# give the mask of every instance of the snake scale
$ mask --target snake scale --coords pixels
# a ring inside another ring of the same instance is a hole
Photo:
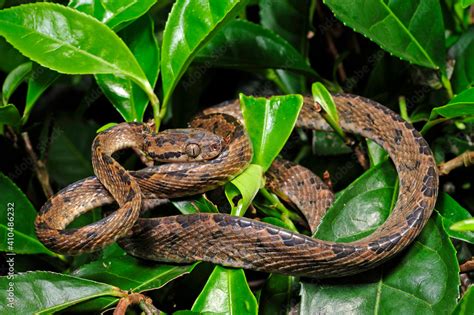
[[[90,177],[74,183],[60,191],[44,204],[35,222],[38,237],[49,248],[60,253],[75,254],[97,250],[117,240],[127,253],[141,258],[159,261],[185,263],[201,260],[232,267],[318,278],[337,277],[359,273],[380,264],[401,251],[419,234],[432,212],[438,192],[438,176],[436,164],[427,143],[414,128],[389,109],[371,100],[348,94],[337,94],[334,98],[340,119],[340,125],[345,132],[358,134],[373,140],[386,150],[394,163],[399,177],[399,190],[397,202],[386,221],[369,237],[350,243],[338,243],[319,240],[252,219],[224,214],[201,213],[152,218],[139,218],[140,209],[149,208],[165,199],[201,193],[222,185],[240,173],[249,164],[252,157],[252,146],[243,126],[238,101],[227,102],[206,110],[191,122],[189,129],[164,131],[155,135],[146,124],[121,124],[98,135],[93,144],[93,165],[97,177]],[[267,182],[305,215],[312,230],[316,227],[332,199],[332,195],[323,182],[303,167],[283,160],[276,160],[267,175]],[[111,157],[113,152],[130,146],[144,155],[144,159],[171,162],[147,167],[138,171],[128,172]],[[297,127],[326,130],[331,129],[320,114],[320,106],[307,96],[297,122]],[[116,202],[120,208],[102,220],[78,229],[66,229],[67,225],[80,215],[95,207]]]

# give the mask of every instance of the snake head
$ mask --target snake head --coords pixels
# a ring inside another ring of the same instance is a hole
[[[192,162],[210,160],[215,158],[221,153],[223,146],[223,139],[219,136],[211,132],[201,128],[188,128],[184,129],[172,129],[163,131],[154,136],[154,141],[149,141],[148,146],[145,150],[147,155],[157,161],[164,162]]]

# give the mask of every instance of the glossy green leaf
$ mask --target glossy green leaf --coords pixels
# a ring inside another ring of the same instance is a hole
[[[299,286],[297,278],[289,276],[277,274],[272,274],[267,281],[266,281],[261,293],[259,301],[259,314],[266,314],[270,315],[277,314],[289,314],[292,307],[294,307],[296,303],[294,296],[296,296]]]
[[[469,218],[455,223],[452,225],[451,225],[450,229],[454,231],[459,231],[459,232],[463,231],[463,232],[467,231],[470,232],[474,232],[474,218]]]
[[[468,242],[474,245],[474,231],[470,232],[468,231],[460,232],[449,228],[456,222],[472,218],[469,212],[460,205],[451,197],[447,193],[442,193],[437,200],[436,209],[440,214],[445,232],[451,237]]]
[[[190,265],[167,265],[154,262],[146,262],[127,255],[122,256],[110,257],[97,260],[85,265],[74,271],[71,275],[78,277],[105,283],[136,292],[140,292],[160,288],[169,282],[183,275],[191,272],[194,268],[196,264]]]
[[[394,192],[397,180],[396,172],[390,162],[386,161],[371,168],[341,192],[339,192],[333,204],[324,217],[314,237],[320,239],[345,242],[357,240],[372,233],[377,227],[385,221],[389,214],[395,198],[397,197]]]
[[[336,106],[334,101],[331,95],[322,83],[317,82],[312,85],[312,94],[315,102],[319,103],[325,112],[325,118],[331,126],[340,136],[344,138],[344,133],[341,128],[339,124],[339,118]]]
[[[454,248],[443,229],[440,217],[430,219],[420,235],[409,248],[394,259],[377,268],[357,276],[317,282],[317,284],[303,283],[301,293],[301,303],[300,314],[332,313],[337,314],[349,313],[356,314],[450,314],[456,305],[456,301],[459,293],[459,269]]]
[[[453,315],[467,315],[474,314],[474,286],[471,285],[466,292],[465,292],[463,297],[452,314]]]
[[[127,76],[145,90],[150,98],[154,95],[151,87],[143,71],[130,51],[120,38],[106,26],[95,19],[76,10],[52,3],[34,3],[5,9],[0,11],[0,35],[5,37],[11,44],[26,56],[44,66],[59,72],[69,74],[89,74],[112,73]]]
[[[27,58],[25,57],[19,52],[2,37],[0,37],[0,60],[3,60],[0,63],[0,70],[7,73],[11,71],[21,64],[27,61]]]
[[[451,81],[452,81],[453,89],[455,93],[460,93],[464,90],[473,86],[474,84],[474,61],[472,57],[474,54],[474,27],[472,27],[461,36],[454,46],[451,48],[449,52],[455,59],[455,63]]]
[[[82,266],[73,272],[72,276],[78,277],[112,285],[127,290],[134,292],[141,292],[160,288],[176,278],[189,273],[193,270],[197,263],[190,265],[167,265],[149,261],[139,260],[127,255],[122,256],[106,257]],[[101,309],[108,308],[118,301],[111,298],[107,305],[101,305]]]
[[[435,118],[439,115],[449,119],[464,116],[470,115],[474,115],[474,88],[471,88],[464,91],[449,101],[446,105],[434,108],[433,109],[430,118],[431,119]]]
[[[367,144],[368,156],[369,156],[370,162],[371,167],[379,164],[385,161],[388,157],[388,155],[386,151],[379,145],[373,141],[368,139],[366,140]]]
[[[307,56],[309,38],[307,36],[310,26],[310,15],[312,14],[311,1],[301,1],[281,0],[279,1],[259,0],[259,9],[260,22],[262,26],[274,32],[290,43],[302,56]],[[283,91],[287,94],[292,93],[302,93],[306,91],[305,78],[301,75],[292,73],[284,70],[278,69],[276,73],[283,87]]]
[[[301,95],[274,96],[270,98],[258,98],[250,97],[240,94],[240,103],[246,127],[253,145],[254,155],[252,163],[260,165],[266,171],[285,144],[291,133],[294,127],[301,108],[303,104],[303,99]]]
[[[364,1],[324,0],[325,3],[341,21],[375,42],[388,52],[412,63],[435,69],[444,68],[445,59],[444,28],[443,19],[439,0],[403,1]]]
[[[11,252],[19,254],[47,254],[53,256],[58,256],[46,248],[37,238],[34,229],[34,223],[37,213],[35,209],[28,199],[18,187],[6,176],[0,173],[0,204],[4,207],[0,219],[0,233],[2,242],[0,244],[0,251],[7,252]]]
[[[3,301],[0,305],[0,313],[5,314],[12,312],[15,314],[52,314],[68,307],[86,300],[102,296],[113,296],[120,297],[124,295],[119,288],[102,283],[61,274],[50,272],[36,271],[18,274],[11,280],[6,277],[1,277],[0,282],[3,289],[0,291],[0,297]],[[9,283],[13,283],[14,307],[10,308],[6,303],[8,295],[6,288],[10,287]]]
[[[10,97],[21,83],[22,83],[31,72],[32,66],[32,62],[27,62],[20,65],[11,71],[6,77],[2,87],[2,93],[3,105],[7,105]]]
[[[146,13],[156,2],[156,0],[135,0],[131,1],[127,0],[72,0],[68,6],[93,16],[111,28],[117,31],[125,26],[127,23],[135,20]]]
[[[22,123],[25,124],[29,116],[31,111],[39,98],[49,86],[57,80],[61,75],[57,72],[49,69],[35,64],[33,66],[32,74],[28,81],[28,86],[26,98],[26,103],[22,118]]]
[[[246,170],[225,186],[225,193],[228,200],[232,207],[231,215],[243,216],[260,188],[264,187],[263,174],[263,170],[261,166],[256,164],[251,164],[245,169]],[[237,197],[239,202],[233,201]],[[238,198],[239,194],[242,198]]]
[[[4,124],[9,125],[16,129],[18,129],[20,124],[20,115],[17,109],[14,105],[8,104],[4,106],[0,106],[0,125]]]
[[[248,285],[245,276],[244,271],[240,269],[231,269],[219,266],[216,266],[202,291],[194,303],[191,310],[196,312],[207,313],[232,314],[257,314],[257,302]]]
[[[149,100],[145,92],[131,80],[127,77],[110,74],[95,75],[97,82],[104,93],[127,122],[137,121],[141,123]],[[144,70],[148,80],[154,88],[157,81],[160,63],[160,53],[157,41],[154,34],[153,20],[147,15],[142,17],[120,32],[119,34],[124,41],[128,46],[140,65]]]
[[[183,214],[190,214],[203,212],[204,213],[219,213],[217,206],[205,197],[205,195],[201,195],[200,197],[190,200],[186,200],[172,201],[172,204]]]
[[[274,33],[256,24],[241,20],[235,20],[230,22],[225,26],[200,50],[195,59],[198,62],[219,67],[243,69],[248,68],[252,69],[259,68],[271,68],[292,70],[305,73],[311,75],[316,75],[304,58],[297,50],[281,37]]]
[[[178,0],[175,3],[168,18],[163,35],[162,50],[162,61],[161,65],[164,99],[163,105],[165,108],[177,83],[188,67],[197,52],[225,23],[233,19],[241,8],[245,1],[235,0],[224,1],[206,0],[199,1],[183,0]]]

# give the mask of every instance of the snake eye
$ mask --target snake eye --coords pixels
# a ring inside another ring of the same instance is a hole
[[[185,148],[185,152],[189,157],[194,158],[198,156],[201,152],[201,149],[199,145],[194,143],[189,143],[191,144],[187,144]]]

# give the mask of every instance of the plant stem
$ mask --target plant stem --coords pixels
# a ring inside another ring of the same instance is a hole
[[[420,132],[423,135],[425,135],[427,131],[433,127],[434,126],[438,124],[448,120],[447,118],[439,118],[437,119],[431,120],[429,121],[425,124]]]
[[[441,75],[441,82],[444,88],[445,88],[450,99],[452,99],[454,95],[453,92],[452,88],[451,83],[447,77],[445,72],[444,71]]]
[[[438,166],[440,173],[440,175],[445,175],[449,174],[452,170],[461,166],[465,166],[466,167],[471,165],[474,164],[474,151],[467,151],[462,154],[446,162],[442,163]]]
[[[301,218],[295,213],[287,209],[280,201],[276,196],[270,193],[267,189],[261,187],[260,192],[261,194],[274,205],[275,208],[281,212],[281,216],[280,219],[292,230],[298,232],[292,221],[293,220],[301,220]]]
[[[158,132],[160,127],[161,119],[162,119],[160,115],[160,103],[158,99],[159,98],[156,98],[156,102],[151,101],[151,99],[150,98],[152,108],[153,110],[153,116],[155,124],[155,131]]]
[[[403,119],[409,122],[410,122],[407,112],[406,99],[404,96],[400,96],[399,98],[399,102],[400,114]]]

